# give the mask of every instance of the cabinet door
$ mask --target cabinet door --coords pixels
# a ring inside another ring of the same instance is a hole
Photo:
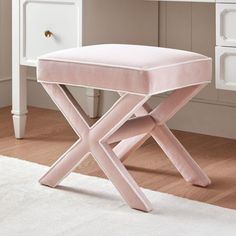
[[[215,2],[217,3],[236,3],[236,0],[216,0]],[[214,1],[213,2],[214,2]]]
[[[222,47],[218,46],[217,48],[216,46],[216,88],[221,89],[229,90],[233,90],[236,91],[236,48],[226,47]]]
[[[21,49],[21,64],[34,66],[36,62],[37,57],[43,54],[58,50],[79,46],[81,45],[82,19],[82,0],[20,0],[21,4],[20,13],[21,17],[20,21]]]
[[[216,44],[220,46],[236,46],[236,4],[216,4]]]

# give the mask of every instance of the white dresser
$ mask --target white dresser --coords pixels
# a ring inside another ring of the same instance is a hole
[[[13,0],[12,3],[13,29],[12,34],[13,40],[13,44],[12,48],[13,52],[12,68],[13,98],[13,103],[12,110],[15,133],[16,138],[21,138],[24,136],[27,110],[27,97],[26,72],[27,66],[36,66],[36,60],[38,56],[53,51],[72,47],[81,46],[82,42],[81,38],[82,10],[82,0]]]
[[[81,34],[82,36],[82,0],[21,0],[20,3],[21,12],[20,19],[21,38],[20,43],[20,53],[21,65],[34,66],[36,65],[36,58],[40,55],[53,51],[64,49],[70,47],[82,46]]]
[[[231,90],[236,91],[236,0],[222,0],[216,3],[216,62],[216,88],[220,89]]]

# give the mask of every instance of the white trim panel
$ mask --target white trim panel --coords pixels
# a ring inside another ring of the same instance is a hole
[[[219,46],[236,46],[236,28],[235,24],[236,20],[236,4],[216,4],[216,44]]]
[[[220,46],[216,47],[216,88],[218,89],[231,90],[236,91],[236,48],[226,47],[218,47]]]
[[[20,59],[21,65],[32,66],[36,66],[36,61],[37,57],[50,52],[73,47],[81,46],[82,42],[82,0],[20,0],[20,26],[21,30],[20,41]],[[44,33],[49,30],[53,33],[50,37],[46,37]]]

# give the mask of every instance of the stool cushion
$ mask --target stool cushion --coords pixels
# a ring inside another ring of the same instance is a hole
[[[180,50],[148,46],[108,44],[96,45],[70,49],[59,51],[45,55],[39,58],[37,72],[39,82],[64,84],[82,86],[101,89],[142,94],[155,94],[192,85],[210,82],[211,78],[212,60],[208,57],[196,53]]]

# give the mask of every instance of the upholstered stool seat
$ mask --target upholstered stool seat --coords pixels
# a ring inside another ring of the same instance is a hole
[[[38,61],[38,79],[59,108],[80,138],[52,167],[40,180],[42,184],[54,187],[76,167],[87,155],[91,153],[101,168],[131,207],[145,211],[151,211],[151,205],[136,183],[126,170],[122,162],[126,158],[143,144],[151,135],[185,179],[195,185],[206,186],[211,182],[167,127],[165,123],[207,84],[211,81],[211,75],[212,63],[211,58],[195,53],[179,50],[155,47],[145,46],[107,44],[90,46],[59,51],[42,56]],[[117,91],[121,97],[107,113],[94,125],[90,124],[88,117],[66,87],[65,85],[71,85],[87,87],[104,90]],[[146,102],[152,96],[166,91],[173,91],[169,97],[152,111]],[[112,143],[121,141],[113,148],[108,144]]]
[[[43,56],[39,61],[39,70],[38,77],[39,81],[45,82],[76,85],[118,91],[146,94],[153,94],[201,83],[209,82],[211,79],[211,59],[202,55],[190,52],[156,47],[128,45],[96,45],[87,47],[77,48],[56,52]]]

